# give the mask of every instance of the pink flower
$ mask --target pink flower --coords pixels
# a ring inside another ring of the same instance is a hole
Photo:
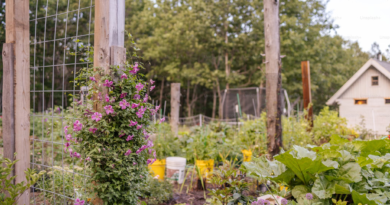
[[[151,149],[147,152],[150,154],[152,154],[153,150]]]
[[[134,162],[133,161],[133,165],[136,165],[138,163]]]
[[[130,121],[129,127],[130,126],[131,127],[137,125],[139,123],[135,121],[134,123],[134,121]]]
[[[137,125],[137,128],[136,129],[138,130],[142,128],[142,125]]]
[[[114,113],[114,111],[111,105],[108,105],[103,108],[107,111],[106,112],[107,115],[111,113]]]
[[[102,116],[102,114],[98,112],[95,112],[91,117],[91,119],[96,121],[97,122],[101,120]]]
[[[155,82],[155,80],[154,82],[151,78],[150,81],[150,82],[152,86]]]
[[[144,114],[144,112],[145,112],[147,108],[144,108],[142,105],[141,107],[138,111],[137,113],[136,111],[136,116],[137,114],[138,118],[142,118]]]
[[[64,129],[64,134],[67,134],[68,132],[68,127],[70,126],[65,126]]]
[[[136,85],[136,88],[138,92],[142,90],[144,86],[143,84],[139,83]]]
[[[102,100],[102,96],[101,93],[98,93],[98,100]]]
[[[118,136],[120,137],[120,138],[124,136],[126,134],[124,133]]]
[[[94,77],[93,77],[88,78],[92,81],[96,82],[96,78]]]
[[[130,73],[134,75],[139,71],[138,67],[138,63],[137,61],[133,67],[133,70],[129,71]]]
[[[83,200],[81,200],[77,198],[74,205],[84,205],[85,201]]]
[[[148,159],[147,161],[147,165],[151,164],[152,163],[152,159]]]
[[[135,93],[134,98],[135,100],[139,100],[140,99],[140,95],[136,94]]]
[[[137,154],[141,153],[143,150],[141,148],[137,150],[136,153]]]
[[[70,143],[68,142],[66,143],[65,144],[66,148],[70,146]]]
[[[127,93],[122,93],[120,96],[121,99],[126,97],[127,95]]]
[[[148,100],[148,96],[147,93],[143,99],[143,101],[145,104]]]
[[[155,87],[156,86],[151,86],[150,89],[151,92]]]
[[[149,109],[151,113],[151,115],[154,115],[158,112],[154,109]]]
[[[125,153],[125,156],[127,156],[131,154],[132,152],[130,149],[126,151],[128,152]]]
[[[72,130],[76,131],[76,132],[81,130],[83,126],[81,122],[78,120],[76,120],[73,125],[74,125],[74,129]]]
[[[130,102],[129,104],[124,98],[121,102],[120,100],[119,106],[120,105],[122,109],[125,109],[130,106]]]
[[[124,73],[121,75],[121,79],[128,79],[127,75]]]
[[[74,152],[73,156],[80,159],[81,155],[79,154],[80,153]]]
[[[91,128],[90,127],[89,132],[95,133],[97,130],[97,128]]]
[[[157,112],[160,108],[160,105],[158,107],[157,105],[155,109]]]
[[[105,80],[105,83],[103,83],[103,86],[110,87],[113,85],[113,81]]]
[[[108,102],[110,101],[110,99],[108,95],[106,93],[105,97],[105,101]]]
[[[164,117],[161,119],[160,120],[159,124],[165,121],[165,117]]]
[[[156,151],[154,151],[153,154],[154,158],[156,158]]]
[[[139,106],[139,104],[133,103],[131,107],[133,109]]]
[[[145,149],[148,148],[150,148],[154,146],[153,142],[149,140],[146,145]],[[144,144],[144,146],[145,146],[145,145]]]
[[[70,148],[68,150],[71,156],[72,156],[73,152],[73,150],[74,149]]]
[[[143,128],[143,133],[144,135],[148,134],[146,130],[144,129]]]
[[[134,136],[133,135],[129,135],[126,140],[127,141],[128,141],[132,140]]]
[[[88,161],[91,161],[90,157],[88,157],[84,160]]]
[[[72,137],[71,134],[66,134],[68,135],[65,135],[66,140],[69,141],[73,138]]]

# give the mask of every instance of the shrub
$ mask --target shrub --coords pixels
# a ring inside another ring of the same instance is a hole
[[[158,180],[151,177],[148,177],[146,184],[146,186],[142,187],[141,193],[142,192],[143,193],[142,197],[146,200],[147,204],[154,205],[160,204],[169,200],[173,197],[173,188],[172,184],[165,180],[161,181]]]
[[[89,87],[86,103],[75,103],[74,107],[82,113],[79,120],[75,120],[71,130],[67,125],[64,129],[68,143],[65,148],[74,161],[82,160],[86,162],[93,174],[89,180],[95,184],[93,188],[99,198],[107,204],[137,204],[141,189],[145,184],[145,180],[148,175],[147,164],[153,163],[154,159],[150,159],[153,143],[149,138],[149,126],[151,114],[156,112],[160,107],[154,108],[148,101],[147,89],[153,89],[153,81],[145,83],[142,74],[136,74],[142,65],[137,62],[131,65],[127,63],[122,70],[113,67],[110,74],[100,68],[89,69],[84,68],[75,82],[77,85]],[[136,54],[132,53],[132,59],[136,58]],[[69,143],[76,146],[69,147]]]

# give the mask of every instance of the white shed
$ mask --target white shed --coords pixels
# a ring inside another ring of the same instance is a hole
[[[361,122],[361,116],[365,117],[366,124],[366,128],[370,129],[377,133],[382,135],[387,134],[386,129],[390,124],[390,63],[384,62],[377,59],[370,59],[327,101],[326,105],[331,105],[338,104],[340,117],[347,118],[349,127],[354,127]]]

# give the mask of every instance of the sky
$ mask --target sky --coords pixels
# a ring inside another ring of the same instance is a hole
[[[335,22],[340,27],[337,31],[337,33],[347,39],[354,41],[358,41],[360,46],[365,51],[370,51],[372,43],[376,41],[379,45],[382,52],[386,50],[390,44],[390,0],[330,0],[327,7],[328,12],[331,12],[331,15]]]

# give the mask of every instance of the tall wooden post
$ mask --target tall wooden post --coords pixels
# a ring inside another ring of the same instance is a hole
[[[103,68],[106,74],[110,74],[110,66],[113,65],[120,66],[126,60],[125,55],[126,51],[124,47],[124,41],[125,4],[125,0],[95,0],[95,19],[94,42],[94,67],[99,68]],[[96,102],[94,109],[100,112],[103,111],[102,105]],[[103,97],[105,94],[103,91]]]
[[[30,142],[29,138],[30,130],[30,46],[29,23],[29,0],[6,0],[6,42],[3,47],[3,62],[4,68],[3,83],[3,110],[4,150],[5,156],[12,159],[15,151],[17,153],[16,160],[20,160],[15,165],[14,173],[16,176],[15,183],[20,183],[25,180],[25,172],[30,166]],[[17,203],[18,205],[29,204],[30,193],[28,188],[19,198]]]
[[[103,68],[106,74],[110,74],[110,70],[111,66],[117,66],[120,68],[123,66],[126,60],[126,50],[124,47],[124,37],[125,33],[124,29],[125,25],[125,0],[95,0],[95,19],[94,42],[94,67],[99,68]],[[97,103],[93,106],[95,110],[101,112],[103,111],[101,103]],[[102,200],[97,198],[93,202],[94,205],[99,205],[104,204]],[[103,94],[104,97],[104,91]]]
[[[171,110],[170,123],[172,132],[176,135],[178,134],[179,119],[180,101],[180,83],[172,83],[171,86]]]
[[[278,154],[282,145],[282,138],[281,115],[282,114],[280,98],[281,82],[281,59],[280,54],[279,13],[279,0],[264,0],[264,15],[265,37],[265,41],[266,87],[266,98],[267,120],[267,133],[268,143],[267,143],[269,158],[272,159],[274,155]]]
[[[301,64],[302,77],[303,93],[303,101],[304,109],[307,110],[308,114],[307,113],[306,119],[310,121],[311,122],[311,126],[313,126],[313,109],[311,105],[310,104],[312,103],[311,98],[311,91],[310,72],[310,65],[309,61],[302,61]]]

